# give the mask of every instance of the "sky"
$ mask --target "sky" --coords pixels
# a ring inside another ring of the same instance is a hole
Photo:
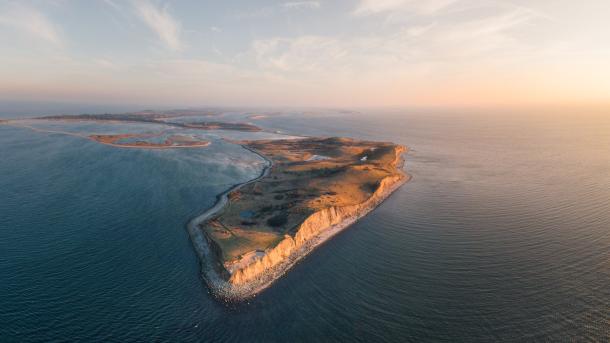
[[[0,1],[0,100],[19,101],[67,101],[87,103],[143,103],[153,105],[195,106],[217,105],[236,106],[494,106],[610,104],[610,0],[434,0],[198,1],[108,0],[92,1],[60,0],[38,1]]]

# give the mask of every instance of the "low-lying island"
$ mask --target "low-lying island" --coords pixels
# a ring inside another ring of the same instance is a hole
[[[402,169],[403,162],[402,154],[407,148],[392,143],[361,141],[344,138],[306,138],[296,139],[249,141],[240,142],[244,148],[258,154],[267,161],[267,165],[258,177],[248,182],[235,186],[218,197],[215,206],[190,222],[188,230],[201,262],[203,276],[213,294],[220,298],[228,300],[240,300],[251,297],[267,287],[317,246],[371,211],[410,178]]]

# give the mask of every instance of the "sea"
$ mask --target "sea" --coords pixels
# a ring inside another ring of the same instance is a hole
[[[213,298],[202,280],[198,260],[188,236],[185,223],[214,204],[216,195],[233,185],[257,176],[263,166],[261,159],[238,146],[224,141],[222,132],[207,134],[212,143],[208,148],[155,150],[114,148],[78,137],[0,125],[0,342],[610,342],[610,113],[591,114],[584,110],[462,110],[458,109],[341,109],[227,110],[228,120],[241,117],[272,132],[293,135],[336,136],[400,143],[409,147],[404,170],[413,178],[370,214],[318,248],[262,294],[242,303],[224,303]],[[106,132],[111,129],[80,122],[78,130]],[[267,115],[254,120],[247,117],[253,113]]]

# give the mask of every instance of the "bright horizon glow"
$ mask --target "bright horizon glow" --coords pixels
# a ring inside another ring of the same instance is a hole
[[[21,101],[58,101],[196,106],[213,105],[244,106],[471,106],[610,105],[610,1],[591,0],[580,3],[568,0],[428,0],[253,1],[234,1],[227,3],[136,1],[107,0],[96,2],[49,1],[45,2],[0,1],[0,100]]]

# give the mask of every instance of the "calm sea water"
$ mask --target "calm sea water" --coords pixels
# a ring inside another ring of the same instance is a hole
[[[368,111],[365,115],[344,113],[280,116],[259,121],[260,125],[294,134],[339,135],[401,143],[411,147],[406,168],[414,179],[361,221],[318,249],[268,290],[245,304],[221,304],[210,297],[198,274],[198,263],[185,230],[187,220],[213,204],[215,195],[232,184],[256,176],[261,160],[237,147],[219,142],[203,150],[134,150],[113,148],[77,138],[0,126],[0,342],[97,341],[102,342],[149,341],[438,341],[442,342],[545,341],[607,342],[610,338],[610,117],[550,119],[535,115],[499,116]]]

